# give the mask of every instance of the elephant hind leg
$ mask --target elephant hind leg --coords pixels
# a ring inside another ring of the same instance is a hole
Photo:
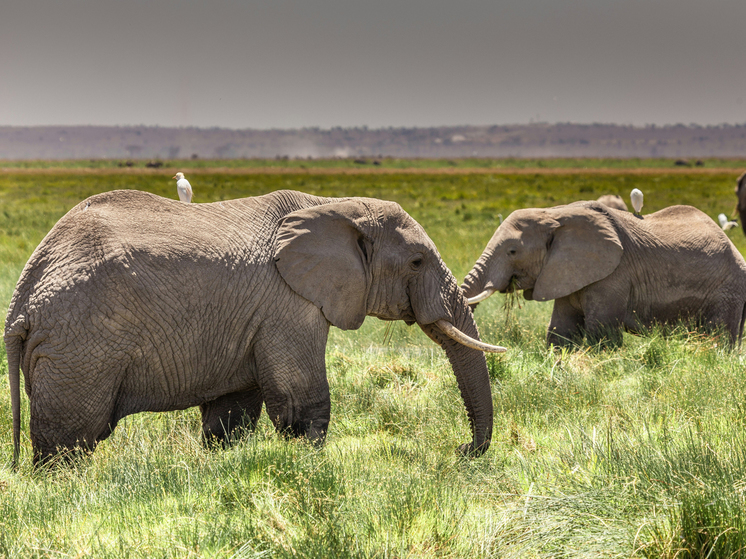
[[[201,404],[200,409],[202,416],[203,439],[208,446],[218,444],[227,445],[243,433],[253,431],[261,413],[263,401],[260,389],[252,389],[245,391],[231,393],[220,397],[215,400]]]
[[[60,460],[68,461],[78,455],[93,451],[99,441],[109,436],[114,427],[113,423],[116,394],[114,387],[116,375],[110,375],[111,383],[103,382],[107,375],[97,375],[98,383],[89,382],[90,372],[75,374],[47,358],[41,358],[36,361],[30,395],[30,417],[29,426],[33,449],[33,464],[56,463]]]
[[[76,408],[66,413],[58,414],[59,410],[52,410],[56,413],[50,418],[49,410],[40,409],[39,402],[31,401],[30,433],[33,450],[33,462],[35,466],[48,465],[52,466],[73,461],[76,457],[93,452],[99,440],[106,437],[95,436],[94,432],[81,426],[79,422],[83,417]],[[65,416],[74,418],[79,421],[68,421]],[[107,429],[107,437],[111,430]]]

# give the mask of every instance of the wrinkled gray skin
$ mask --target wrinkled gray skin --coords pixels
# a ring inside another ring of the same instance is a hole
[[[594,202],[578,202],[569,205],[543,209],[524,209],[513,212],[497,230],[462,286],[469,299],[491,289],[506,293],[513,278],[527,300],[555,301],[547,336],[547,343],[562,346],[577,340],[586,332],[591,340],[609,339],[614,343],[621,342],[622,328],[632,331],[658,323],[676,322],[679,318],[692,321],[706,328],[724,327],[734,344],[740,340],[746,306],[746,262],[717,224],[701,211],[689,206],[673,206],[641,218]]]
[[[746,233],[746,172],[745,172],[739,176],[737,180],[737,184],[735,189],[735,193],[738,199],[736,207],[737,211],[738,211],[742,227],[745,235]]]
[[[606,194],[599,197],[597,201],[611,208],[620,210],[624,211],[628,211],[628,208],[621,196],[617,195]]]
[[[470,337],[478,339],[476,324],[460,288],[422,227],[395,203],[365,198],[323,198],[283,190],[263,196],[206,204],[186,204],[139,191],[112,191],[84,200],[59,221],[34,252],[20,278],[8,312],[5,328],[16,442],[20,428],[19,363],[23,371],[30,403],[30,430],[35,462],[46,460],[61,450],[93,447],[108,436],[121,418],[137,412],[177,410],[200,405],[205,436],[221,438],[231,435],[243,416],[253,428],[264,404],[277,430],[322,442],[330,419],[330,397],[325,368],[325,348],[330,323],[342,329],[358,329],[367,315],[418,324],[429,337],[444,348],[454,370],[472,428],[473,441],[461,447],[463,453],[478,454],[487,450],[491,439],[493,407],[484,353],[456,343],[433,323],[444,318]]]

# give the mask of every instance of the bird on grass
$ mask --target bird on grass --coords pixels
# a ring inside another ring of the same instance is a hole
[[[729,221],[727,217],[723,212],[718,215],[718,220],[721,227],[725,232],[739,225],[736,221]]]
[[[177,190],[179,198],[182,202],[190,203],[193,194],[191,185],[188,180],[184,178],[183,172],[177,172],[175,176],[171,178],[178,180],[177,181]]]
[[[643,193],[638,189],[636,188],[631,191],[630,195],[631,203],[633,207],[635,215],[640,215],[641,210],[643,206]]]

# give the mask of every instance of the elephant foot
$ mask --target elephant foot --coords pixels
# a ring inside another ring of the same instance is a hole
[[[480,445],[475,447],[474,443],[472,442],[465,444],[460,445],[457,451],[458,455],[468,458],[477,458],[484,454],[488,449],[491,441],[487,440]]]
[[[95,447],[82,447],[78,445],[70,447],[62,446],[57,446],[53,448],[34,448],[32,458],[34,470],[49,469],[54,469],[61,466],[71,466],[82,457],[87,456],[92,453]]]
[[[256,425],[256,421],[244,413],[238,413],[235,417],[229,412],[226,418],[219,418],[214,421],[203,424],[202,440],[204,445],[208,448],[212,449],[221,448],[227,448],[233,445],[234,443],[247,437],[252,433]]]
[[[245,437],[254,430],[260,416],[263,402],[261,394],[257,389],[243,392],[225,395],[213,401],[204,403],[200,407],[202,417],[203,443],[209,448],[222,447],[224,448]]]
[[[298,421],[290,425],[277,430],[287,438],[304,438],[317,448],[321,448],[324,444],[329,421],[328,419],[318,419],[314,420]]]

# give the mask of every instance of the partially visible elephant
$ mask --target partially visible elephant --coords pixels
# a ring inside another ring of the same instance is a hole
[[[628,211],[628,207],[621,196],[617,195],[606,194],[599,197],[597,201],[611,208],[620,210],[624,211]]]
[[[739,214],[744,234],[746,234],[746,171],[738,177],[735,192],[738,200],[736,206],[736,208]]]
[[[20,426],[19,365],[23,371],[30,403],[30,429],[35,464],[59,452],[80,447],[91,450],[111,433],[121,418],[141,411],[169,411],[200,405],[205,437],[228,438],[244,419],[252,429],[264,405],[277,430],[323,442],[330,418],[330,397],[325,365],[325,349],[330,323],[342,329],[358,329],[367,315],[417,325],[445,350],[455,373],[472,429],[473,442],[460,446],[463,454],[482,454],[490,444],[493,414],[489,377],[483,350],[505,351],[479,342],[475,321],[461,289],[422,227],[395,203],[367,198],[324,198],[283,190],[263,196],[205,204],[185,204],[143,192],[122,190],[95,195],[77,205],[56,224],[31,256],[20,277],[6,318],[5,333],[13,414],[14,458],[18,457]]]
[[[706,214],[690,206],[673,206],[639,218],[630,213],[612,209],[597,202],[577,202],[569,205],[543,209],[524,209],[513,212],[497,230],[462,286],[472,305],[494,293],[522,289],[526,299],[542,301],[554,300],[554,307],[547,333],[547,343],[561,346],[578,341],[585,333],[592,342],[606,338],[615,343],[620,343],[623,329],[638,331],[655,323],[670,323],[682,318],[709,329],[725,328],[734,344],[740,341],[746,309],[746,262],[720,228]]]

